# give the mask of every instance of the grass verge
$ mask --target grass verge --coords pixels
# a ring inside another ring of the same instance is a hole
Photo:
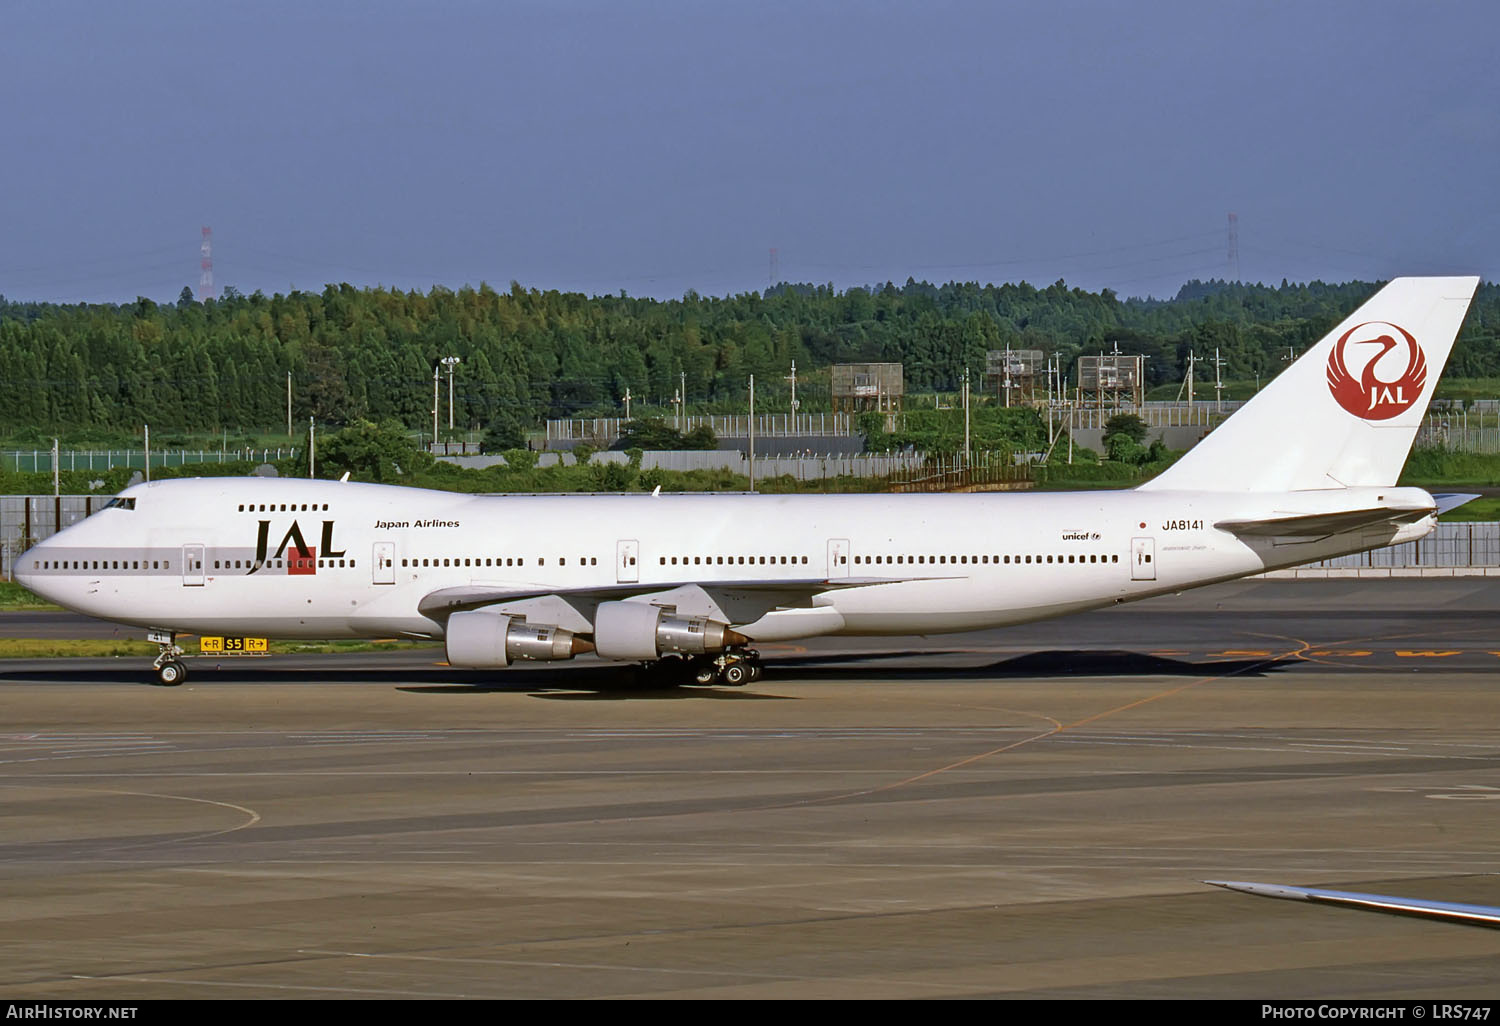
[[[68,639],[0,638],[0,659],[141,657],[154,658],[159,650],[155,644],[141,640],[123,639]],[[353,653],[430,647],[438,650],[434,643],[411,641],[381,640],[340,640],[336,641],[274,641],[270,643],[271,654],[326,654]],[[217,661],[230,661],[257,657],[212,655],[205,657]],[[195,645],[188,638],[187,653],[196,658]]]

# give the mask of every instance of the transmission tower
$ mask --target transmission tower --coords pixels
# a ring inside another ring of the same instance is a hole
[[[201,271],[198,289],[198,298],[200,302],[214,298],[214,289],[212,265],[212,228],[205,225],[202,229],[202,239],[200,248],[201,258]]]
[[[1238,248],[1238,229],[1237,214],[1232,212],[1228,214],[1228,280],[1237,282],[1241,279]]]

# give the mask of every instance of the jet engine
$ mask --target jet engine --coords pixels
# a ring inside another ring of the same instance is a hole
[[[729,647],[747,644],[748,639],[721,622],[704,617],[679,616],[672,609],[640,602],[602,602],[597,608],[594,621],[594,644],[600,657],[618,660],[654,660],[669,653],[692,654],[718,653]]]
[[[586,639],[576,637],[572,631],[549,625],[533,625],[518,617],[481,611],[465,611],[449,615],[445,632],[447,660],[451,666],[469,668],[502,668],[517,660],[553,660],[568,659],[593,647]]]

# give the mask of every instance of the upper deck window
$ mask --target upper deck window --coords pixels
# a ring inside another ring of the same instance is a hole
[[[132,510],[136,509],[136,499],[133,497],[123,497],[115,496],[102,508],[107,510],[113,508]]]

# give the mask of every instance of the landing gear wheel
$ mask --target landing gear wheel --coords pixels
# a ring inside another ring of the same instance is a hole
[[[751,674],[749,667],[740,661],[730,664],[724,668],[721,675],[722,683],[729,686],[742,686],[749,682]]]
[[[710,661],[696,665],[692,672],[692,680],[695,685],[708,686],[713,684],[717,681],[720,671],[714,662]]]
[[[762,665],[758,662],[753,662],[749,664],[750,675],[749,680],[753,683],[762,679],[764,671]]]
[[[183,683],[188,675],[184,664],[175,660],[164,662],[157,670],[158,681],[164,686],[177,686]]]

